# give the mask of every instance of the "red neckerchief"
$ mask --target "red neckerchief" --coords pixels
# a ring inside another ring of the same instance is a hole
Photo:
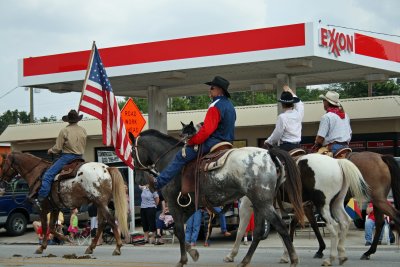
[[[337,115],[342,119],[346,118],[345,117],[345,113],[338,107],[329,107],[327,110],[327,112],[331,112]]]

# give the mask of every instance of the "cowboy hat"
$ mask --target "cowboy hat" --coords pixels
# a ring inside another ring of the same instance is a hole
[[[279,100],[278,98],[278,102],[280,102],[285,104],[296,103],[297,103],[301,100],[297,97],[293,97],[292,93],[285,91],[284,92],[283,91]]]
[[[230,98],[230,93],[228,91],[229,83],[230,85],[229,81],[220,76],[215,76],[213,80],[204,84],[212,86],[216,86],[222,89],[226,97]]]
[[[328,101],[331,104],[335,106],[341,106],[339,99],[340,97],[338,93],[333,91],[326,91],[328,92],[324,95],[320,95],[319,97],[320,99]]]
[[[62,117],[63,122],[76,123],[82,119],[83,115],[78,115],[77,111],[73,109],[71,110],[70,110],[68,114]]]

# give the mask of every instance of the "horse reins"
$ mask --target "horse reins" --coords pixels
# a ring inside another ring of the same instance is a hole
[[[140,135],[136,138],[134,147],[135,155],[136,158],[138,163],[139,163],[139,167],[136,167],[137,169],[149,172],[150,173],[153,175],[157,176],[160,174],[159,173],[156,167],[157,163],[166,155],[181,144],[182,142],[180,139],[176,144],[166,151],[159,156],[152,164],[147,166],[141,162],[139,155],[139,150],[138,152],[139,145],[138,141],[140,137]],[[148,150],[147,147],[143,146],[142,147],[146,150]]]

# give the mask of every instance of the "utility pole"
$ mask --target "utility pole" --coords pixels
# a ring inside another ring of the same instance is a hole
[[[30,122],[33,123],[34,121],[34,111],[33,96],[33,88],[31,87],[29,87],[30,95]]]

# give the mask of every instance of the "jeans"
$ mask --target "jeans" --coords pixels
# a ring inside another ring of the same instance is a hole
[[[220,222],[220,226],[222,234],[223,233],[227,232],[226,221],[225,215],[226,214],[222,213],[222,208],[218,207],[214,207],[215,212],[217,212],[219,216]]]
[[[202,210],[199,209],[192,214],[186,222],[186,224],[185,239],[186,243],[196,243],[200,229],[201,225],[202,214]]]
[[[368,242],[372,243],[373,237],[373,231],[375,227],[375,221],[374,221],[370,219],[366,219],[365,226],[365,238],[366,242]],[[382,231],[380,236],[379,239],[380,240],[382,240],[383,231]]]
[[[169,164],[160,174],[157,178],[157,183],[156,185],[157,189],[160,189],[170,182],[182,169],[186,164],[193,160],[197,157],[198,153],[204,154],[209,152],[212,146],[222,141],[214,138],[208,138],[201,146],[201,151],[195,151],[192,146],[186,146],[186,157],[183,157],[182,150],[179,150],[175,156],[175,157]]]
[[[343,148],[348,147],[349,147],[348,145],[338,144],[332,144],[331,149],[331,153],[332,151],[333,155],[335,155],[337,151]]]
[[[73,154],[69,153],[62,153],[59,159],[44,173],[42,181],[42,184],[38,194],[39,196],[44,198],[48,196],[51,190],[52,183],[55,177],[61,170],[65,165],[76,159],[82,158],[82,155]]]

